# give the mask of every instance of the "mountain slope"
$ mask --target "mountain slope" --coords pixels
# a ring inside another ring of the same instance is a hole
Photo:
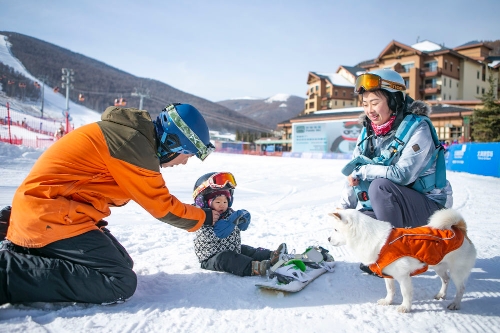
[[[304,105],[305,99],[297,96],[292,96],[283,94],[279,94],[267,99],[237,99],[227,100],[216,102],[219,104],[237,112],[262,124],[275,128],[277,124],[284,121],[295,117],[301,113],[304,109]]]
[[[256,132],[269,132],[271,128],[220,105],[204,99],[179,90],[159,81],[135,76],[96,60],[35,38],[13,32],[0,32],[1,35],[7,36],[13,54],[33,76],[44,80],[50,87],[61,86],[61,68],[74,69],[74,88],[70,90],[70,99],[77,102],[80,93],[86,97],[82,104],[89,108],[102,113],[107,106],[113,105],[115,98],[124,97],[127,101],[127,106],[139,107],[140,98],[131,95],[136,89],[140,92],[148,92],[150,97],[143,100],[143,108],[149,111],[152,117],[156,117],[164,106],[169,103],[176,102],[188,103],[198,108],[206,119],[210,129],[225,132],[245,131]]]

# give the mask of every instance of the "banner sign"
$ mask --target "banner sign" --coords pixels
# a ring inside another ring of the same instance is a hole
[[[447,170],[463,172],[487,176],[500,177],[500,143],[470,143],[466,144],[456,144],[449,146],[447,151],[446,166]]]

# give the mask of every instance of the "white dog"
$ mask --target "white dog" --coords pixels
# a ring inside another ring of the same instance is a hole
[[[459,310],[465,289],[465,283],[475,263],[476,251],[474,246],[467,236],[465,223],[461,215],[454,209],[441,210],[432,215],[427,226],[410,229],[394,229],[390,223],[374,219],[356,210],[347,209],[328,214],[334,218],[334,231],[328,239],[333,246],[347,245],[358,257],[363,264],[370,265],[370,269],[380,276],[385,277],[387,296],[377,302],[381,305],[388,305],[392,303],[395,292],[394,282],[393,278],[399,282],[403,299],[402,303],[398,308],[398,312],[410,312],[413,294],[411,276],[427,271],[428,264],[438,274],[442,282],[441,290],[435,295],[435,299],[445,299],[450,276],[457,289],[456,295],[452,303],[447,306],[449,310]]]

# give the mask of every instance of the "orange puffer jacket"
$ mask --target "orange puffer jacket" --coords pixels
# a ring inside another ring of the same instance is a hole
[[[441,230],[424,226],[410,229],[400,228],[393,228],[385,244],[382,248],[377,261],[369,266],[370,270],[381,277],[388,278],[393,278],[382,273],[383,269],[390,264],[401,257],[408,256],[415,258],[426,264],[424,267],[411,273],[411,276],[417,275],[427,271],[429,265],[436,265],[443,259],[446,254],[459,248],[462,244],[464,240],[464,233],[459,229],[454,227],[450,230]]]
[[[96,223],[111,214],[110,208],[124,205],[130,200],[135,201],[153,216],[164,222],[189,231],[197,231],[205,220],[205,212],[201,209],[181,202],[169,192],[160,171],[159,161],[156,155],[156,141],[154,125],[148,112],[135,109],[110,107],[102,114],[101,121],[83,126],[71,132],[55,143],[41,155],[26,178],[17,190],[13,198],[11,219],[7,235],[7,239],[20,246],[32,248],[42,247],[55,241],[76,236],[92,230],[97,230]]]

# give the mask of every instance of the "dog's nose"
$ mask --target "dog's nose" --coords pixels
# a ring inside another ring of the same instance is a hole
[[[328,241],[330,242],[331,238],[332,237],[328,237]]]

